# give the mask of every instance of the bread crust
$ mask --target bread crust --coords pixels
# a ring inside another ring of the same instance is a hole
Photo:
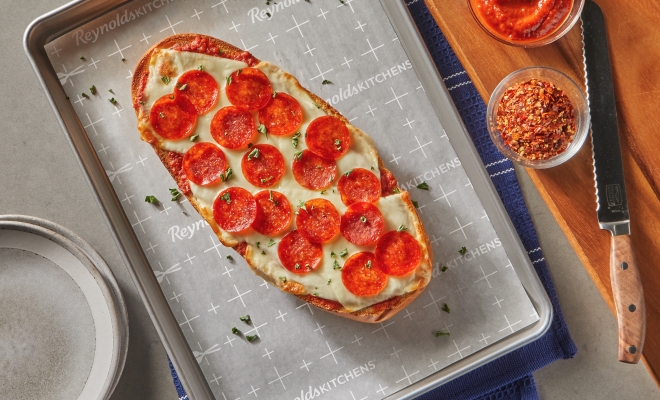
[[[416,283],[417,289],[391,298],[356,311],[349,311],[338,302],[302,293],[297,282],[283,283],[277,282],[276,278],[262,273],[251,261],[251,247],[244,242],[238,243],[225,240],[211,214],[195,198],[189,188],[185,175],[177,165],[177,158],[182,158],[180,154],[162,149],[157,146],[157,139],[146,130],[140,129],[141,139],[149,143],[177,183],[182,192],[197,211],[209,224],[224,246],[233,248],[244,257],[253,272],[270,283],[323,310],[357,321],[369,323],[377,323],[389,319],[419,296],[428,284],[432,275],[432,258],[430,242],[408,193],[400,189],[395,179],[388,187],[399,189],[402,194],[402,199],[414,221],[413,228],[420,239],[422,258],[420,265],[425,267]],[[208,36],[197,34],[178,34],[166,38],[155,44],[141,57],[134,71],[131,86],[133,104],[138,120],[149,118],[147,112],[142,106],[142,95],[149,73],[149,63],[154,52],[160,49],[179,49],[183,51],[193,51],[224,58],[243,61],[252,66],[261,62],[249,53],[221,40]],[[300,85],[295,77],[294,80],[298,87],[306,92],[326,114],[334,116],[349,124],[348,120],[335,109],[318,96]],[[382,159],[378,155],[378,165],[382,176],[386,174],[391,180],[393,176],[385,167]]]

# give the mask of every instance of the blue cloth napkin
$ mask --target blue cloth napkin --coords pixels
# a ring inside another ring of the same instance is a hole
[[[535,229],[524,201],[512,163],[499,152],[491,141],[485,122],[486,106],[426,6],[423,0],[408,0],[407,4],[410,12],[431,55],[449,91],[455,105],[489,174],[544,287],[553,305],[554,315],[551,327],[543,337],[480,368],[451,381],[419,397],[418,400],[480,399],[489,400],[515,399],[526,400],[539,399],[532,372],[561,358],[567,359],[575,356],[577,349],[569,334],[549,272],[538,241]],[[170,361],[171,374],[180,400],[189,399]]]
[[[538,399],[532,372],[560,358],[571,358],[575,356],[577,349],[569,334],[549,272],[539,244],[535,229],[524,201],[512,163],[499,152],[491,141],[486,125],[486,106],[426,6],[423,0],[407,1],[409,10],[432,57],[449,91],[455,105],[489,174],[544,287],[553,305],[554,315],[551,327],[543,337],[478,369],[464,375],[420,397],[418,400],[452,399]]]

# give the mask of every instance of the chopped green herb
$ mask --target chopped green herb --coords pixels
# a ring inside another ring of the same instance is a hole
[[[296,160],[300,160],[302,156],[303,151],[299,151],[294,153],[294,157]]]
[[[276,200],[274,200],[273,195],[273,191],[271,190],[269,190],[269,200],[275,204],[277,206],[279,206],[279,202]]]
[[[322,81],[322,85],[326,85],[334,83],[329,80],[326,79]]]
[[[259,150],[256,148],[255,147],[248,155],[248,161],[252,159],[253,158],[259,158]]]
[[[162,75],[161,80],[165,85],[167,85],[171,82],[171,78],[167,76],[163,76]]]
[[[336,270],[340,270],[342,269],[342,265],[341,267],[337,260],[334,260],[333,265],[333,269]]]
[[[238,69],[236,74],[237,76],[241,74],[242,70],[243,69]]]
[[[422,182],[416,186],[418,188],[424,190],[429,190],[429,188],[428,184],[424,181]]]
[[[262,184],[264,184],[271,180],[272,180],[273,176],[269,176],[268,178],[261,178],[260,180]]]
[[[331,251],[330,255],[332,258],[336,258],[336,253],[333,251]]]
[[[225,200],[227,204],[231,204],[231,200],[230,195],[228,192],[219,197],[221,198],[219,199]]]
[[[251,324],[251,319],[250,315],[246,315],[244,316],[240,316],[239,319],[240,320],[243,322],[245,322],[247,324]]]
[[[114,97],[108,100],[114,105],[116,105],[117,102]]]
[[[436,330],[435,335],[436,337],[445,336],[450,336],[450,333],[449,332],[437,331]]]
[[[360,220],[364,223],[368,222],[367,221],[367,219],[364,215],[360,217]]]
[[[252,342],[259,338],[257,335],[246,335],[245,337],[248,342]]]
[[[348,251],[347,248],[346,248],[341,251],[340,250],[339,256],[342,258],[346,257],[348,255]]]
[[[327,190],[323,190],[319,193],[322,195],[326,194]]]
[[[333,280],[329,279],[328,278],[327,285],[331,285],[330,284],[332,281]]]
[[[262,255],[266,255],[266,253],[263,249],[261,252]]]
[[[372,265],[372,261],[370,260],[369,259],[365,266],[366,268],[370,269]]]
[[[199,70],[204,71],[204,66],[202,65],[201,64],[198,68]]]
[[[257,248],[260,248],[260,244],[261,244],[258,240],[256,243]]]
[[[337,150],[341,150],[342,148],[341,144],[341,140],[337,139],[335,139],[334,142],[334,144]]]
[[[226,173],[221,174],[221,178],[222,182],[225,182],[229,180],[233,175],[233,171],[231,167],[230,167],[224,172]]]
[[[296,148],[297,148],[299,143],[299,139],[301,135],[301,133],[300,132],[296,132],[293,137],[292,139],[292,143],[295,149]]]
[[[147,104],[143,101],[140,101],[139,104],[143,105]]]
[[[227,86],[228,85],[230,85],[232,81],[232,76],[230,75],[226,77]]]
[[[113,90],[111,89],[108,90],[108,91],[113,94],[115,94]]]
[[[268,247],[271,247],[277,243],[272,239],[270,239],[268,245]]]
[[[233,262],[234,259],[233,258],[231,255],[227,255],[226,257],[229,261]]]
[[[86,60],[84,56],[82,56],[81,55],[80,60],[84,60],[82,61]]]
[[[413,200],[411,200],[411,201],[413,205],[416,209],[419,208],[419,203],[417,201]]]
[[[189,140],[192,142],[195,142],[199,137],[199,135],[194,135],[192,136],[191,136]]]
[[[218,54],[222,54],[224,51],[225,50],[219,49],[218,50]]]
[[[162,118],[160,119],[165,118],[165,116],[163,112],[159,112],[159,117]]]
[[[146,195],[145,202],[152,204],[156,204],[160,202],[159,201],[156,197],[152,195],[148,195],[147,197]]]
[[[275,91],[274,90],[272,97],[272,98],[276,98],[277,97],[277,93],[279,92]]]
[[[301,209],[307,210],[306,209],[305,202],[304,202],[301,200],[299,200],[298,208]]]
[[[95,85],[92,85],[89,89],[91,93],[91,94],[95,95],[97,93],[97,89],[96,89]]]
[[[464,245],[459,251],[459,254],[464,255],[467,253],[467,249]]]
[[[374,166],[372,166],[370,167],[373,172],[375,170]]]
[[[85,93],[83,91],[82,96],[83,97],[89,99],[89,96]]]
[[[443,265],[441,269],[441,272],[444,272],[448,270],[448,267],[445,265]]]
[[[397,230],[397,232],[400,232],[408,229],[407,228],[405,225],[401,224]]]
[[[171,194],[171,201],[176,201],[180,195],[181,194],[177,188],[171,188],[169,190]]]
[[[185,84],[181,85],[178,89],[181,91],[183,91],[187,88],[187,84]]]
[[[270,18],[271,18],[271,14],[268,12],[266,12],[266,15]]]
[[[176,96],[173,95],[169,96],[169,98],[170,100],[174,100],[174,97]]]
[[[233,334],[237,334],[237,335],[241,333],[240,330],[235,327],[232,327],[232,332]]]
[[[126,62],[126,59],[124,58],[121,59],[122,62]]]
[[[268,134],[266,126],[264,124],[260,124],[257,128],[257,130],[261,133],[266,135],[266,138],[268,138]]]
[[[350,170],[349,170],[343,174],[344,176],[348,177],[353,171],[353,169],[352,169]]]
[[[287,278],[285,277],[279,277],[280,280],[284,283],[288,282],[287,281]]]
[[[295,269],[298,270],[300,269],[300,266],[297,262],[295,265]]]
[[[319,106],[321,105],[319,105],[316,103],[314,103],[314,106],[318,109],[322,108]]]
[[[447,303],[444,303],[441,309],[443,311],[447,313],[450,313],[450,309]]]
[[[396,187],[392,189],[392,192],[395,194],[397,194],[401,192],[401,190],[397,187]]]

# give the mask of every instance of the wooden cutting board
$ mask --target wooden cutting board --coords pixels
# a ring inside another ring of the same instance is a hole
[[[660,15],[660,3],[653,0],[598,0],[606,19],[618,113],[627,190],[631,220],[632,239],[644,287],[647,312],[647,331],[643,359],[652,376],[660,386],[660,267],[658,260],[660,253],[660,29],[656,28]],[[584,83],[580,22],[563,38],[550,45],[534,49],[523,49],[505,45],[494,40],[481,29],[471,15],[466,0],[425,0],[434,17],[486,103],[493,89],[510,72],[526,66],[549,66],[564,72],[580,83]],[[587,141],[578,155],[563,165],[547,170],[527,170],[530,176],[610,308],[614,312],[609,272],[610,233],[599,229],[595,213],[596,203],[592,170],[591,143]]]

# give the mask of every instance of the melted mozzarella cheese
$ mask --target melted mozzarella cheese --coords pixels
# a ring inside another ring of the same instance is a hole
[[[350,243],[340,233],[328,243],[323,244],[324,255],[321,265],[314,271],[304,274],[291,273],[280,264],[277,252],[279,242],[286,233],[295,228],[295,214],[291,227],[284,233],[276,237],[264,236],[251,229],[238,234],[221,231],[220,235],[225,242],[232,245],[245,241],[251,248],[251,262],[254,267],[279,282],[294,281],[303,285],[306,293],[337,301],[351,312],[405,293],[417,289],[420,268],[404,277],[389,277],[386,287],[378,295],[367,297],[355,296],[344,287],[341,277],[341,271],[333,268],[335,260],[341,265],[352,255],[361,251],[374,251],[376,245],[358,246]],[[235,70],[248,67],[245,63],[197,53],[161,50],[153,56],[148,81],[145,88],[145,110],[149,109],[158,98],[172,93],[177,78],[183,73],[203,65],[205,70],[215,78],[221,89],[219,100],[215,107],[205,114],[198,117],[193,135],[200,135],[194,144],[188,138],[180,140],[165,140],[154,133],[161,148],[183,154],[196,143],[204,141],[216,144],[210,133],[211,120],[217,111],[224,107],[231,105],[224,91],[227,77]],[[307,148],[303,134],[299,139],[297,148],[292,145],[292,136],[279,136],[258,134],[253,140],[252,144],[265,143],[278,147],[286,162],[286,172],[279,183],[269,188],[285,195],[295,210],[300,201],[306,201],[313,198],[324,198],[332,202],[341,215],[348,209],[342,202],[336,186],[339,175],[325,193],[304,188],[295,181],[290,167],[295,153]],[[299,85],[296,79],[273,64],[262,62],[255,66],[268,76],[274,91],[286,93],[297,99],[303,110],[303,121],[299,131],[304,133],[311,121],[326,114]],[[246,180],[241,170],[241,159],[247,150],[234,150],[222,148],[234,173],[229,181],[203,187],[190,182],[192,193],[208,215],[212,215],[213,202],[221,191],[230,186],[239,186],[254,194],[265,189],[255,187]],[[348,152],[337,161],[338,173],[342,174],[354,168],[363,168],[371,171],[380,179],[376,149],[371,139],[357,128],[349,124],[351,143]],[[376,204],[385,218],[385,232],[396,229],[402,224],[412,228],[417,224],[399,193],[380,199]],[[162,63],[171,63],[169,69],[176,72],[168,86],[161,79]],[[331,252],[338,254],[345,248],[349,254],[344,258],[330,256]],[[419,241],[423,240],[413,228],[408,231]],[[275,241],[274,245],[268,246],[270,239]],[[257,112],[252,112],[257,123]]]

